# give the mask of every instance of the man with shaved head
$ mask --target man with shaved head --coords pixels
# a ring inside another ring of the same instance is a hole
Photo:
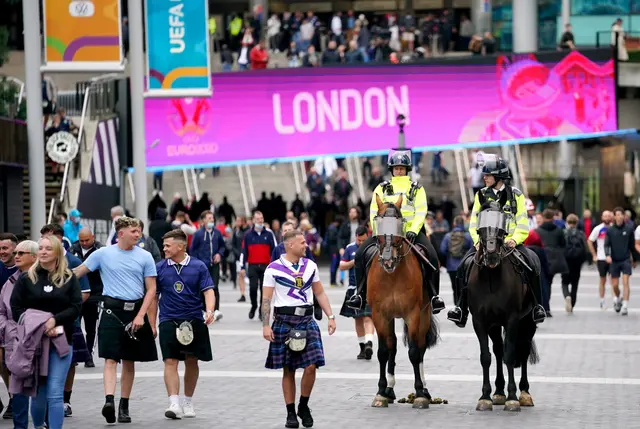
[[[88,273],[87,277],[91,289],[90,296],[83,305],[82,310],[82,318],[84,319],[86,334],[86,341],[89,352],[92,356],[95,341],[98,316],[98,305],[100,297],[102,294],[103,286],[99,271]],[[72,253],[84,262],[89,256],[104,245],[95,240],[95,236],[90,228],[85,227],[80,230],[78,236],[78,240],[71,249]],[[92,357],[90,361],[85,362],[85,367],[91,368],[95,366]]]
[[[605,303],[605,291],[607,275],[609,274],[609,265],[606,260],[605,245],[605,240],[607,233],[607,231],[612,225],[614,218],[612,211],[607,210],[602,212],[602,222],[594,228],[588,238],[587,243],[594,262],[596,263],[600,278],[599,284],[600,300],[600,308],[604,310],[606,306]],[[595,248],[593,243],[596,243]]]

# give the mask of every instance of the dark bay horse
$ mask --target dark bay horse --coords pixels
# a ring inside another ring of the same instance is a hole
[[[537,328],[531,314],[534,303],[532,291],[527,284],[523,282],[523,272],[527,269],[516,255],[517,250],[504,245],[507,225],[506,215],[499,210],[489,209],[479,212],[478,231],[480,239],[480,247],[475,256],[469,275],[467,295],[474,329],[480,344],[481,353],[480,358],[483,370],[482,395],[479,400],[476,409],[480,411],[492,410],[493,405],[504,405],[506,411],[520,411],[520,406],[533,406],[533,400],[529,392],[529,384],[527,374],[527,363],[535,364],[539,361],[534,339]],[[489,347],[489,337],[492,341],[497,367],[495,383],[495,392],[492,399],[489,372],[491,362],[491,355]],[[517,397],[514,368],[521,368],[520,397]],[[503,370],[503,361],[506,365],[509,379],[507,388],[508,396],[504,393],[505,382]]]
[[[396,399],[394,391],[395,381],[395,359],[397,351],[397,338],[395,332],[395,318],[404,319],[404,343],[409,349],[409,358],[414,369],[416,397],[412,408],[428,408],[431,398],[427,388],[424,376],[423,361],[426,350],[437,344],[438,330],[432,314],[429,296],[423,297],[423,277],[420,261],[402,234],[403,222],[401,213],[402,195],[395,204],[385,203],[376,195],[378,209],[376,221],[377,237],[377,247],[375,255],[379,261],[372,263],[367,276],[368,292],[368,302],[372,310],[372,317],[378,336],[378,357],[380,368],[379,388],[372,407],[385,407]]]

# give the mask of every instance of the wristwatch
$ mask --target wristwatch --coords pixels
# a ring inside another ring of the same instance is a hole
[[[333,315],[328,316],[329,321],[330,320],[334,320],[335,319],[335,315],[331,314]]]

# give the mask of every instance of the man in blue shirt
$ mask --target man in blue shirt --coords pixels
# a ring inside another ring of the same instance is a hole
[[[118,423],[131,423],[129,412],[129,401],[135,374],[135,362],[157,361],[158,357],[155,342],[157,309],[151,305],[156,298],[156,267],[151,254],[136,245],[141,235],[140,222],[136,219],[123,216],[115,221],[116,244],[98,249],[80,266],[73,270],[77,277],[81,277],[95,270],[99,270],[103,285],[103,310],[98,330],[99,356],[105,359],[104,371],[105,403],[101,412],[109,424],[115,423],[116,419],[114,398],[117,376],[117,364],[122,360],[121,397],[118,412]]]
[[[8,233],[0,233],[0,290],[4,285],[4,284],[18,269],[14,261],[14,252],[19,240],[14,234]]]
[[[186,254],[187,236],[182,230],[176,229],[163,235],[163,248],[166,259],[156,265],[157,273],[157,293],[160,297],[158,303],[160,319],[159,330],[159,341],[165,367],[165,383],[169,399],[169,406],[165,411],[165,417],[172,419],[193,418],[195,414],[192,399],[198,379],[199,370],[198,361],[212,361],[212,355],[209,334],[207,326],[215,320],[214,314],[215,304],[214,284],[205,263]],[[179,361],[185,361],[184,388],[184,400],[181,407],[179,403],[179,382],[178,367]],[[204,295],[206,310],[203,321],[201,294]],[[183,331],[191,336],[182,334]]]
[[[215,316],[216,320],[222,319],[222,314],[219,309],[220,303],[219,285],[220,271],[220,263],[224,255],[225,249],[225,242],[221,232],[215,227],[213,211],[207,210],[202,213],[200,219],[201,228],[194,233],[189,253],[191,257],[198,259],[205,264],[214,283],[215,303]]]
[[[355,255],[358,249],[369,236],[367,227],[362,225],[357,227],[355,232],[356,240],[345,247],[339,266],[339,270],[349,270],[349,284],[345,296],[345,300],[341,309],[340,316],[355,318],[355,328],[360,349],[357,359],[362,359],[371,360],[373,353],[373,342],[374,326],[371,318],[372,312],[370,306],[366,304],[364,310],[357,310],[350,307],[345,303],[356,293],[357,284],[354,265],[355,263]]]
[[[73,244],[78,241],[78,235],[80,231],[83,227],[80,221],[82,214],[79,210],[74,209],[69,212],[69,218],[65,222],[63,226],[64,232],[64,236],[68,239],[71,244]]]
[[[73,352],[72,363],[68,371],[64,389],[64,407],[65,417],[70,417],[72,414],[70,403],[75,376],[76,368],[79,362],[85,363],[93,359],[92,358],[87,346],[85,338],[81,325],[81,317],[78,317],[74,326],[74,330],[72,338],[73,346]],[[64,228],[58,224],[46,224],[40,231],[42,239],[53,234],[62,242],[64,234]],[[89,298],[91,290],[87,276],[79,279],[80,286],[82,294],[83,303]],[[72,269],[79,267],[82,263],[80,259],[65,249],[65,256],[67,260],[69,268]]]

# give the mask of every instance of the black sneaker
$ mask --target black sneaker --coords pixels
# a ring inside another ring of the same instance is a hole
[[[432,298],[431,302],[432,310],[433,314],[437,314],[445,308],[445,304],[443,300],[438,296],[437,295]]]
[[[299,422],[296,416],[295,412],[288,412],[286,421],[285,426],[285,428],[299,428]]]
[[[243,294],[238,300],[237,302],[246,302],[246,298]]]
[[[368,341],[365,345],[364,353],[365,355],[365,360],[371,360],[371,359],[373,355],[373,343],[370,341]]]
[[[71,417],[72,415],[72,409],[69,403],[65,403],[64,406],[64,417]]]
[[[115,408],[115,404],[111,402],[106,402],[103,407],[102,410],[102,414],[105,418],[108,424],[112,424],[116,422]]]
[[[364,360],[365,358],[365,347],[364,343],[361,343],[359,344],[360,348],[360,352],[357,356],[357,359],[360,360]]]
[[[86,369],[87,368],[95,368],[95,364],[93,360],[94,359],[89,359],[91,360],[86,361],[84,365]]]
[[[249,315],[249,319],[253,319],[255,316],[255,315],[257,308],[253,308],[253,306],[250,310]]]
[[[119,407],[118,414],[118,422],[121,423],[131,423],[132,420],[129,414],[129,410],[128,409],[124,409]]]
[[[300,417],[302,424],[305,428],[309,428],[312,427],[314,422],[311,413],[311,411],[308,406],[299,406],[297,415]]]

